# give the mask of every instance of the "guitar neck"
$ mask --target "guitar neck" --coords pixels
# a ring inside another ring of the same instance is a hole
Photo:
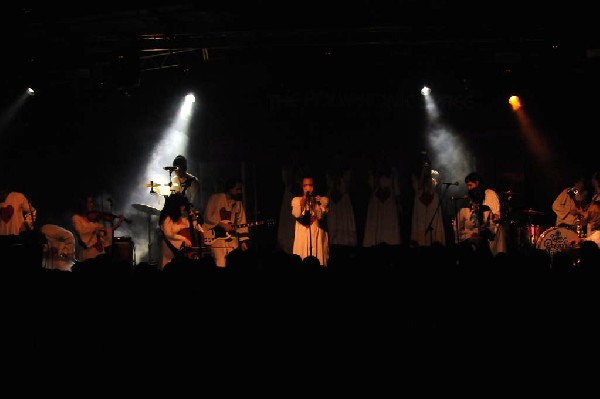
[[[232,227],[238,229],[236,228],[251,227],[257,225],[259,225],[263,223],[261,222],[249,222],[251,223],[237,224],[233,224],[231,225]]]

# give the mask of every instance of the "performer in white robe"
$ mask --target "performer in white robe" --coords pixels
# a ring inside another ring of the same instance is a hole
[[[53,224],[44,224],[40,229],[47,241],[44,247],[44,253],[42,267],[49,269],[65,271],[72,271],[72,267],[75,262],[75,238],[72,232],[60,226]]]
[[[329,190],[327,195],[329,200],[328,225],[329,241],[330,245],[338,245],[355,247],[357,244],[357,230],[356,226],[353,206],[350,196],[351,170],[347,169],[337,173],[333,172],[328,174],[328,182]]]
[[[312,178],[304,178],[302,181],[304,195],[301,197],[294,197],[291,202],[292,214],[296,219],[294,244],[293,245],[293,253],[300,256],[303,260],[310,256],[317,258],[321,266],[327,266],[329,255],[329,239],[327,231],[322,227],[321,223],[326,216],[328,209],[328,198],[316,195],[313,195],[314,186],[314,182]]]
[[[439,203],[440,199],[437,189],[439,173],[431,169],[431,165],[428,161],[424,161],[421,168],[419,176],[413,175],[411,179],[414,192],[411,227],[411,245],[418,246],[430,246],[435,242],[446,244],[443,220],[443,213]]]
[[[363,247],[369,247],[384,243],[391,245],[399,245],[402,243],[400,230],[398,200],[397,200],[400,193],[398,178],[396,168],[389,166],[385,161],[380,161],[377,170],[369,173],[369,185],[371,189],[371,193],[369,198],[363,243]]]

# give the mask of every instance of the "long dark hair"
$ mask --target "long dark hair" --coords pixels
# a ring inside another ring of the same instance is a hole
[[[182,214],[180,208],[183,204],[186,208],[186,210],[190,210],[190,204],[187,198],[183,195],[179,193],[173,193],[165,199],[165,202],[163,208],[160,213],[159,220],[159,227],[163,223],[167,216],[168,216],[175,222],[179,221],[182,217]]]

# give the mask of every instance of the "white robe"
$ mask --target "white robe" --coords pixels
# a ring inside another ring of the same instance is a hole
[[[336,189],[342,197],[336,203],[332,199],[332,189],[328,194],[329,201],[328,220],[328,227],[329,241],[330,245],[357,246],[357,231],[353,207],[349,193],[350,177],[350,171],[346,171],[342,176],[337,179],[330,178],[329,186]]]
[[[414,195],[411,226],[411,242],[420,246],[429,246],[434,242],[438,242],[442,244],[446,244],[443,220],[443,212],[440,206],[438,210],[439,202],[439,196],[435,187],[429,192],[424,195],[424,189],[420,186],[417,178],[413,176],[413,182]],[[433,230],[428,230],[430,222]]]
[[[92,222],[82,215],[76,214],[72,216],[72,225],[80,241],[77,250],[77,257],[78,261],[83,261],[95,258],[100,255],[107,253],[107,248],[112,245],[112,228],[106,227],[101,223],[97,222]],[[102,228],[105,229],[102,233],[97,230]]]
[[[495,223],[493,227],[494,227],[496,238],[490,242],[490,250],[494,256],[499,253],[507,252],[507,228],[499,223]],[[492,218],[496,217],[501,217],[501,205],[500,198],[494,190],[488,188],[485,191],[485,195],[483,205],[487,205],[490,209],[492,213]]]
[[[10,192],[6,197],[3,202],[0,202],[0,235],[17,235],[29,229],[30,231],[33,227],[33,222],[36,216],[36,210],[29,202],[27,198],[22,193],[16,192]]]
[[[568,193],[569,188],[564,188],[561,192],[556,198],[552,204],[552,208],[556,216],[556,220],[555,225],[558,226],[562,224],[571,226],[575,226],[577,222],[577,216],[573,214],[577,209],[577,205],[573,197]]]
[[[229,200],[225,193],[217,193],[210,196],[205,209],[203,228],[208,238],[215,232],[214,229],[221,221],[226,221],[230,222],[234,225],[242,225],[247,224],[247,218],[245,208],[241,201]],[[211,253],[215,261],[216,266],[225,268],[227,255],[239,247],[240,243],[249,239],[249,227],[239,227],[225,237],[216,238],[210,242]]]
[[[498,230],[496,225],[492,221],[492,211],[483,211],[483,222],[480,224],[478,220],[474,219],[470,208],[461,208],[458,213],[457,217],[458,229],[458,242],[469,241],[475,246],[480,246],[483,242],[490,246],[491,250],[491,244],[495,241],[496,237],[491,241],[483,237],[481,233],[483,229],[488,229],[492,234],[496,235]]]
[[[44,253],[42,267],[49,269],[54,269],[64,271],[72,271],[72,267],[75,262],[75,239],[74,234],[70,231],[57,225],[51,224],[44,224],[40,230],[46,239],[47,243],[44,247]]]
[[[369,185],[371,188],[371,192],[368,204],[363,244],[364,247],[369,247],[384,243],[391,245],[401,245],[401,238],[399,220],[399,212],[397,202],[397,198],[399,194],[399,186],[397,178],[397,174],[394,170],[390,177],[386,176],[382,176],[376,177],[370,174],[369,179]],[[377,186],[381,189],[386,190],[389,194],[383,201],[377,196],[376,191]]]
[[[321,227],[320,223],[326,215],[328,211],[328,197],[319,197],[320,204],[316,204],[311,211],[313,220],[310,226],[306,226],[298,221],[295,222],[295,235],[293,247],[293,253],[300,256],[303,259],[311,255],[317,258],[322,266],[326,266],[329,258],[329,240],[328,233]],[[300,218],[305,210],[300,207],[302,197],[294,197],[291,202],[292,214],[295,218]]]
[[[165,219],[160,227],[164,238],[161,237],[161,251],[162,253],[160,269],[164,269],[165,266],[175,258],[175,254],[165,241],[166,238],[172,246],[177,250],[180,250],[183,246],[186,237],[179,233],[184,229],[190,229],[190,224],[187,217],[182,217],[179,221],[175,222],[167,215]],[[193,220],[193,224],[196,231],[201,232],[204,230]],[[203,243],[198,243],[199,248]]]

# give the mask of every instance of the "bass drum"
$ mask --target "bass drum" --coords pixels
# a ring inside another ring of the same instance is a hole
[[[571,240],[578,238],[577,232],[573,229],[566,227],[551,227],[543,232],[539,237],[536,244],[536,248],[545,250],[552,254],[557,252],[566,250]]]

